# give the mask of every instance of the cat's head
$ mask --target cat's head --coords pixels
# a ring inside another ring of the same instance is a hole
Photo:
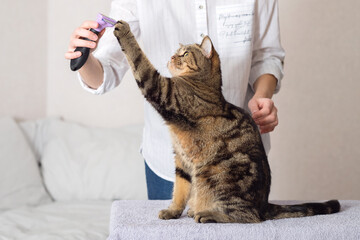
[[[180,43],[180,47],[175,54],[168,63],[168,68],[172,76],[202,76],[208,79],[208,76],[212,75],[212,76],[220,74],[220,62],[218,54],[215,50],[210,38],[207,35],[203,40],[201,44],[181,45]]]

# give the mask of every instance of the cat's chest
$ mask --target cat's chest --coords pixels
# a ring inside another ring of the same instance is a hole
[[[175,152],[179,155],[184,162],[188,164],[193,164],[199,162],[203,159],[202,152],[204,143],[203,142],[198,134],[191,131],[186,131],[179,128],[173,125],[170,126],[170,131]]]

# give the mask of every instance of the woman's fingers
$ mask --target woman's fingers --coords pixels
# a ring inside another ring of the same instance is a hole
[[[274,105],[272,109],[271,109],[269,114],[263,116],[263,117],[255,119],[256,124],[260,126],[264,126],[269,124],[277,122],[278,118],[277,117],[277,109]]]
[[[97,41],[98,40],[98,36],[96,34],[89,30],[82,28],[77,28],[73,33],[72,37],[70,38],[72,39],[85,38],[89,39],[93,41]]]
[[[75,39],[71,42],[73,43],[69,46],[72,47],[68,50],[75,50],[75,48],[80,47],[86,47],[91,49],[96,47],[96,42],[91,41],[83,39]]]
[[[260,133],[262,134],[272,132],[278,124],[278,122],[274,122],[272,123],[271,123],[267,125],[262,126],[258,127],[260,128]]]
[[[65,53],[65,58],[70,60],[73,59],[77,58],[81,56],[81,52],[77,51],[76,52],[72,51],[69,51]]]
[[[274,104],[274,103],[271,99],[267,98],[254,98],[250,100],[248,105],[251,112],[252,112],[252,116],[255,122],[259,127],[261,133],[267,133],[273,131],[278,124],[278,118],[277,113],[278,111]]]
[[[98,23],[95,21],[84,21],[80,27],[81,28],[89,29],[91,28],[95,29],[99,27],[99,23]]]
[[[267,98],[259,98],[261,99],[256,99],[256,101],[258,105],[259,110],[255,112],[254,112],[252,116],[254,120],[260,119],[265,117],[269,115],[271,112],[274,106],[274,104],[272,100]]]
[[[88,29],[92,28],[94,29],[98,28],[99,24],[95,21],[84,21],[81,26],[75,29],[70,38],[70,42],[68,46],[68,50],[65,54],[65,58],[68,59],[73,59],[78,57],[81,56],[81,52],[74,52],[74,50],[78,47],[86,47],[91,49],[95,49],[97,45],[97,43],[96,43],[102,35],[103,30],[99,36]],[[90,40],[85,40],[85,39],[89,39]]]

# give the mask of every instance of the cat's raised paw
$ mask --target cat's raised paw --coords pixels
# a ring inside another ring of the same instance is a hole
[[[164,209],[159,212],[159,218],[165,220],[172,219],[176,219],[180,217],[182,213],[182,211],[180,210],[176,210]]]
[[[130,27],[128,23],[124,21],[118,21],[115,25],[114,34],[118,39],[123,37],[130,33]]]

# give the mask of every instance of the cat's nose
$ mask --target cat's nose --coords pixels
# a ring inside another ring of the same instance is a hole
[[[172,56],[171,59],[173,62],[175,60],[175,56]]]

